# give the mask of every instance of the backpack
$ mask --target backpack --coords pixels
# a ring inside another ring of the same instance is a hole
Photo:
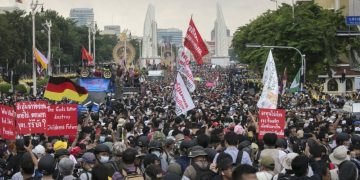
[[[232,164],[235,166],[240,165],[242,160],[243,154],[243,150],[239,150],[237,156],[235,163]]]
[[[272,177],[271,180],[288,180],[292,179],[292,176],[289,174],[279,173],[279,174]]]
[[[195,180],[208,180],[212,178],[215,174],[210,170],[210,165],[209,165],[205,168],[204,169],[199,166],[195,163],[192,163],[192,165],[194,168],[196,172],[196,176]]]
[[[113,168],[115,172],[112,177],[112,180],[121,180],[119,179],[128,180],[144,180],[144,178],[140,170],[136,166],[136,170],[133,172],[126,170],[128,169],[122,168],[121,169],[121,173],[117,165],[113,162],[111,162],[112,168]]]

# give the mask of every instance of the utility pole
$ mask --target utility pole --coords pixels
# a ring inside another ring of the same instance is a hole
[[[51,59],[51,31],[52,23],[50,19],[50,21],[46,20],[45,26],[44,26],[48,33],[48,57],[47,55],[48,63],[48,75],[51,76],[52,76],[52,72]]]
[[[90,55],[91,53],[91,24],[89,24],[88,27],[88,49]]]
[[[96,23],[94,20],[93,23],[92,29],[93,31],[92,30],[93,36],[93,62],[95,66],[96,63],[96,55],[95,42],[96,28]]]
[[[34,0],[32,0],[31,4],[30,4],[32,15],[32,49],[32,57],[35,58],[34,51],[36,47],[35,46],[35,12],[38,6],[39,5],[43,6],[42,5],[44,4],[39,4],[38,1],[39,0],[36,0],[36,3],[34,3]],[[35,96],[37,95],[36,82],[36,67],[35,60],[33,59],[32,64],[32,72],[33,90],[33,96]],[[40,10],[43,11],[43,8]]]

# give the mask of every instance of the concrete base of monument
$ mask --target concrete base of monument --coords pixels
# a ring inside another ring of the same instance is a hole
[[[150,66],[155,64],[156,65],[161,63],[161,58],[159,57],[153,57],[151,58],[140,58],[140,65],[141,69],[143,67],[147,68],[147,66],[149,66],[150,64]]]
[[[222,67],[226,67],[230,65],[230,57],[228,56],[226,57],[211,57],[211,64],[216,65],[218,65]]]

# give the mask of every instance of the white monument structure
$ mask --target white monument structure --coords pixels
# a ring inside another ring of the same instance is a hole
[[[215,65],[219,65],[224,67],[229,65],[230,63],[230,58],[228,52],[229,46],[228,44],[227,29],[223,15],[221,7],[219,3],[217,3],[217,17],[215,23],[215,54],[211,59],[211,63]]]
[[[155,7],[151,4],[149,4],[146,15],[145,21],[144,23],[143,40],[142,44],[141,67],[146,67],[147,64],[159,64],[161,61],[159,55],[158,57],[157,38],[157,24],[155,20]]]

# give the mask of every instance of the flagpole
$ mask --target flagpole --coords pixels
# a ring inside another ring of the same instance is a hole
[[[44,5],[38,3],[38,0],[34,3],[34,1],[32,0],[31,4],[30,4],[32,15],[32,53],[33,57],[32,66],[32,72],[33,90],[33,96],[35,96],[37,95],[36,82],[36,67],[34,49],[35,51],[35,12],[38,5]]]

